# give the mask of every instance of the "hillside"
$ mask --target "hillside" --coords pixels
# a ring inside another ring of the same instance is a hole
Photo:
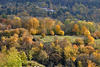
[[[98,0],[69,0],[71,1],[67,0],[9,0],[5,1],[7,0],[3,1],[5,0],[0,0],[0,15],[5,14],[7,15],[16,14],[16,15],[20,13],[26,13],[30,15],[30,16],[39,17],[50,17],[54,19],[61,19],[59,20],[63,21],[68,18],[73,19],[84,20],[89,21],[100,22],[100,1]]]

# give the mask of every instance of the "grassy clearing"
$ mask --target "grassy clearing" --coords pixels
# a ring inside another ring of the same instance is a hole
[[[71,36],[67,35],[69,36],[57,36],[59,40],[61,40],[65,38],[67,38],[71,43],[75,42],[76,37],[77,38],[79,38],[83,39],[85,37],[77,36]],[[42,38],[41,41],[43,43],[51,42],[54,41],[54,37],[56,36],[45,36],[45,38]],[[97,42],[95,43],[100,44],[100,39],[97,39],[93,42]],[[35,37],[40,38],[41,38],[41,35],[36,35],[33,37],[37,38]]]
[[[74,42],[76,38],[80,38],[83,39],[83,37],[75,36],[57,36],[59,40],[61,40],[65,38],[67,38],[72,44]],[[50,42],[54,41],[54,37],[56,36],[44,36],[46,37],[41,39],[41,40],[44,44],[46,42]],[[33,37],[36,37],[34,38],[39,37],[37,38],[41,37],[40,38],[42,37],[39,35],[37,35]]]

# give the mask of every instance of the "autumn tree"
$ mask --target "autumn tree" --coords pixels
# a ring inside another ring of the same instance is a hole
[[[91,35],[91,34],[89,30],[85,30],[84,35],[85,36],[87,37]]]
[[[39,22],[37,18],[30,18],[28,22],[28,28],[31,29],[31,28],[35,29],[39,26]]]
[[[90,44],[94,44],[94,38],[91,36],[87,36],[89,37],[86,37],[84,41],[86,42],[84,43]]]
[[[60,30],[59,32],[59,36],[60,35],[64,36],[64,31]]]
[[[54,35],[54,31],[51,30],[50,33],[53,37]]]
[[[45,24],[47,25],[45,25],[47,29],[51,30],[54,26],[54,22],[55,23],[52,19],[47,18],[43,19],[45,20]]]
[[[60,34],[59,33],[61,29],[62,28],[58,25],[56,25],[55,30],[56,34]]]
[[[84,34],[85,30],[87,30],[87,27],[86,26],[82,26],[80,32],[81,35]]]
[[[79,35],[79,30],[80,32],[79,27],[76,23],[73,27],[72,31],[75,32],[76,35]]]
[[[21,19],[18,17],[14,17],[12,23],[12,27],[15,28],[21,28],[22,26]]]
[[[33,35],[37,34],[36,33],[36,30],[34,29],[30,29],[30,33]]]
[[[73,59],[76,55],[77,51],[75,51],[73,47],[69,45],[70,46],[65,47],[64,50],[64,54],[66,59],[69,60],[72,58]]]

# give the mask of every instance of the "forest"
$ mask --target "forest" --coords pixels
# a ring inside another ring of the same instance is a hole
[[[100,1],[98,0],[50,0],[7,0],[9,1],[4,0],[0,0],[0,67],[48,67],[100,67]]]

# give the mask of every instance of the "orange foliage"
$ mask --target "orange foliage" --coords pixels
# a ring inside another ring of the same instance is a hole
[[[82,26],[81,29],[80,33],[81,35],[84,34],[85,30],[87,30],[86,26]]]
[[[54,31],[50,31],[50,33],[53,37],[54,35]]]
[[[87,37],[91,35],[91,34],[89,30],[85,30],[84,35],[85,36]]]
[[[88,36],[88,42],[89,44],[93,44],[94,42],[94,38],[92,36]]]
[[[72,31],[76,33],[78,36],[79,34],[79,30],[80,32],[79,27],[76,23],[73,27]]]

